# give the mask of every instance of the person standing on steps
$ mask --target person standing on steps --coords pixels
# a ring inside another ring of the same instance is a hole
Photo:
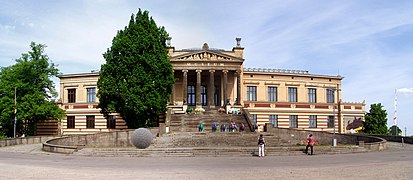
[[[313,155],[313,147],[316,142],[314,139],[313,135],[311,133],[307,138],[307,144],[306,148],[305,153],[309,155]],[[309,146],[311,149],[311,154],[308,154],[308,150]]]
[[[198,128],[199,132],[203,132],[204,127],[203,124],[204,123],[200,123],[199,127]]]
[[[260,134],[259,138],[258,139],[259,154],[259,157],[263,156],[261,157],[265,156],[264,151],[265,139],[264,141],[263,134]]]

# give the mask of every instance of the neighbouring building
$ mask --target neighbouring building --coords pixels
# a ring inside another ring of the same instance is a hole
[[[175,81],[172,94],[169,98],[169,107],[176,113],[183,113],[189,107],[196,109],[204,108],[209,109],[223,107],[228,112],[235,113],[245,109],[250,113],[250,118],[261,127],[266,123],[270,123],[274,126],[278,127],[342,133],[350,132],[346,127],[356,119],[364,119],[365,109],[365,102],[344,102],[341,98],[341,82],[343,77],[339,76],[319,75],[312,74],[307,71],[261,68],[244,68],[243,48],[240,44],[241,38],[236,38],[237,44],[231,51],[209,48],[206,42],[201,48],[176,50],[172,47],[169,39],[167,43],[169,57],[173,66]],[[68,74],[60,76],[60,107],[66,110],[67,115],[60,126],[62,134],[76,134],[102,132],[127,128],[126,124],[118,114],[112,114],[108,119],[104,118],[97,106],[99,101],[96,96],[99,72],[77,74]]]

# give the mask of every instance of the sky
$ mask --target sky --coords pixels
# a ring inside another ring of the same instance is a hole
[[[399,127],[409,135],[413,135],[413,40],[413,1],[405,0],[392,1],[388,0],[349,0],[343,1],[327,0],[287,1],[283,0],[259,1],[211,0],[205,1],[173,0],[158,0],[154,1],[124,0],[36,0],[0,0],[0,67],[11,66],[21,54],[27,52],[31,41],[47,45],[45,52],[63,74],[84,73],[100,69],[101,64],[105,63],[102,54],[111,46],[111,42],[117,31],[123,29],[128,23],[131,15],[140,9],[147,10],[159,26],[164,26],[172,38],[172,44],[176,49],[199,48],[206,42],[212,48],[231,50],[236,44],[235,37],[242,37],[241,44],[244,49],[244,67],[304,70],[314,74],[343,76],[342,87],[342,97],[344,102],[359,102],[366,101],[366,110],[370,110],[370,104],[382,103],[388,114],[388,126],[393,125],[395,92],[397,92],[397,122]],[[58,79],[54,79],[58,89]]]

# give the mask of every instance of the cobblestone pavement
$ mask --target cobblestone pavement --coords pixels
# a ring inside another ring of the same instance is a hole
[[[388,143],[389,150],[378,152],[346,154],[307,156],[276,156],[260,158],[256,157],[190,157],[156,158],[96,157],[83,157],[42,152],[40,144],[28,145],[22,145],[0,148],[0,179],[305,179],[413,179],[413,145],[407,145],[403,147],[398,143]]]

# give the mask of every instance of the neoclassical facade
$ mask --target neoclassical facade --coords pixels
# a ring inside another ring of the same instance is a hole
[[[198,109],[215,110],[219,108],[225,108],[227,112],[241,112],[241,109],[247,109],[253,121],[262,127],[266,123],[270,123],[274,126],[285,128],[293,128],[309,130],[343,133],[349,132],[346,126],[356,119],[364,119],[365,109],[365,102],[343,102],[341,98],[341,82],[344,78],[340,76],[318,75],[312,74],[307,71],[286,70],[263,68],[244,68],[243,64],[245,60],[243,54],[244,49],[240,44],[241,39],[236,37],[236,45],[231,51],[210,48],[206,42],[201,48],[176,50],[171,46],[170,39],[167,43],[169,58],[173,66],[175,81],[172,94],[169,98],[168,108],[172,109],[174,113],[184,113],[187,107]],[[73,134],[109,131],[116,129],[127,129],[126,125],[119,115],[115,114],[106,120],[97,108],[98,100],[96,96],[97,88],[96,84],[99,77],[99,72],[79,74],[69,74],[60,76],[60,91],[61,103],[60,107],[66,110],[67,116],[62,122],[61,129],[62,134]]]

